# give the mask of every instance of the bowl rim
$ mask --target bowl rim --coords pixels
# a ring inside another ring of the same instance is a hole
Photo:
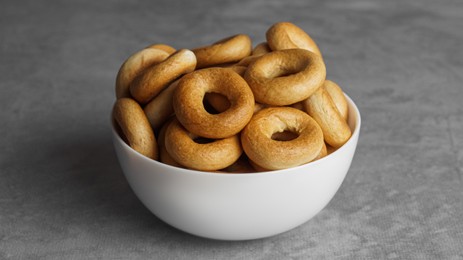
[[[350,143],[354,142],[354,136],[359,135],[360,130],[361,126],[361,115],[359,110],[357,106],[353,100],[345,93],[344,94],[348,102],[349,110],[351,106],[356,116],[355,125],[353,130],[351,136],[347,142],[343,145],[330,154],[324,157],[312,162],[289,168],[284,169],[267,171],[257,172],[233,173],[229,173],[225,172],[221,173],[214,172],[202,171],[192,169],[182,168],[166,164],[156,160],[147,157],[136,151],[125,142],[120,136],[117,132],[114,126],[114,121],[112,117],[112,109],[111,111],[110,120],[111,130],[114,138],[133,154],[148,163],[154,164],[158,166],[165,167],[172,170],[179,171],[185,174],[195,174],[212,176],[216,177],[221,176],[220,178],[249,178],[257,176],[266,175],[272,175],[287,174],[289,169],[291,171],[296,171],[300,168],[306,167],[309,165],[316,165],[321,163],[326,160],[327,160],[346,148]],[[349,113],[350,118],[351,113]]]

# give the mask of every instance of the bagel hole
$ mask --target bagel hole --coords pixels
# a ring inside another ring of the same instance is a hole
[[[213,108],[211,104],[205,99],[203,99],[203,105],[205,110],[210,114],[219,114],[219,112]]]
[[[194,142],[200,144],[206,144],[214,142],[216,140],[212,139],[203,137],[197,137],[193,139]]]
[[[206,111],[211,114],[219,114],[225,111],[229,108],[231,104],[227,97],[221,94],[213,92],[210,92],[205,94],[203,101],[203,105]]]
[[[276,132],[272,134],[271,139],[277,141],[290,141],[295,139],[299,136],[297,133],[290,131],[286,130],[282,132]]]

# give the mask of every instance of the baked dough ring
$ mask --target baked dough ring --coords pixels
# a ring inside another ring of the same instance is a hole
[[[154,98],[144,107],[144,111],[152,127],[152,128],[156,130],[160,128],[163,124],[170,116],[174,114],[172,103],[173,92],[174,92],[178,84],[179,79],[172,83],[166,88],[158,95]]]
[[[158,158],[158,149],[154,133],[143,111],[143,110],[137,102],[130,98],[120,98],[115,103],[113,109],[113,118],[122,131],[122,132],[130,147],[131,147],[138,152],[152,159],[157,160]]]
[[[169,55],[168,53],[162,50],[158,49],[144,49],[135,53],[128,58],[121,66],[118,72],[116,79],[116,85],[115,90],[116,94],[116,98],[131,97],[129,87],[132,81],[144,70],[149,67],[159,63],[166,59]]]
[[[249,159],[249,163],[255,171],[260,172],[271,171],[267,169],[250,160]],[[324,157],[328,154],[327,149],[327,145],[326,147],[325,143],[324,143],[322,148],[320,152],[320,153],[310,162],[315,161]]]
[[[342,90],[335,82],[328,80],[326,80],[323,86],[332,99],[337,109],[343,118],[346,120],[348,119],[348,104],[345,96]]]
[[[192,169],[208,171],[216,171],[227,167],[234,163],[243,154],[238,135],[234,135],[230,137],[213,141],[213,142],[200,144],[194,141],[197,136],[190,133],[182,126],[178,120],[174,120],[167,128],[165,135],[165,145],[168,152],[176,162],[180,163],[180,164]]]
[[[135,78],[130,86],[130,91],[135,100],[142,104],[145,104],[160,93],[164,87],[176,79],[183,74],[191,72],[195,69],[196,63],[196,58],[193,52],[186,49],[182,49],[171,55],[166,60],[147,69],[140,75]]]
[[[249,65],[245,73],[244,77],[253,91],[256,101],[261,103],[278,106],[290,105],[306,99],[320,87],[324,83],[326,75],[326,68],[324,63],[320,56],[316,55],[309,51],[301,49],[289,49],[287,50],[275,51],[264,55]]]
[[[283,169],[300,165],[311,161],[318,156],[323,146],[323,135],[322,131],[316,122],[308,115],[304,112],[290,107],[271,107],[262,110],[255,114],[249,123],[242,132],[241,136],[241,140],[243,148],[250,160],[263,168],[271,170]],[[272,139],[274,133],[288,131],[294,133],[298,137],[288,141],[280,141]]]
[[[227,68],[210,68],[206,69],[198,70],[182,77],[174,93],[173,100],[174,111],[178,119],[187,130],[194,134],[202,137],[218,139],[219,138],[225,138],[236,134],[242,130],[252,117],[254,108],[254,100],[252,92],[244,79],[231,69]],[[219,114],[211,114],[206,111],[203,104],[204,95],[209,92],[215,92],[227,97],[230,103],[230,108]]]
[[[306,100],[304,102],[304,106],[308,114],[313,117],[320,126],[323,132],[324,138],[326,143],[335,148],[338,148],[348,141],[351,135],[351,130],[348,125],[346,121],[344,120],[327,92],[324,88],[320,88]]]
[[[235,62],[239,61],[245,57],[250,55],[252,50],[252,45],[251,40],[249,36],[244,34],[238,34],[221,40],[208,46],[192,49],[197,58],[197,67],[198,69],[212,66],[227,63]]]
[[[299,27],[292,23],[288,22],[280,22],[271,26],[266,33],[266,37],[268,44],[272,50],[280,50],[297,48],[304,49],[308,50],[321,56],[320,50],[313,39],[303,30]]]

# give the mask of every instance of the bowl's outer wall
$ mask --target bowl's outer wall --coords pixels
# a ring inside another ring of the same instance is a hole
[[[349,124],[354,131],[350,140],[342,147],[330,155],[318,161],[294,168],[271,172],[248,174],[224,174],[200,172],[177,168],[154,161],[136,152],[123,142],[113,129],[113,140],[117,156],[123,171],[132,189],[145,206],[163,221],[177,228],[192,234],[213,239],[238,240],[262,238],[285,232],[306,222],[324,208],[332,198],[342,183],[350,166],[356,148],[360,126],[360,116],[353,102],[347,96],[350,110]]]

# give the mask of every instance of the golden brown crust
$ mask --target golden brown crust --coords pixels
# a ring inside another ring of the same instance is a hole
[[[249,162],[253,169],[257,172],[261,172],[272,171],[272,170],[267,169],[259,165],[251,160],[249,160]]]
[[[195,54],[197,58],[197,69],[202,68],[209,67],[221,64],[236,62],[251,54],[252,44],[250,37],[244,34],[238,34],[221,40],[211,45],[194,49],[192,50]]]
[[[325,143],[323,143],[323,145],[322,149],[316,158],[313,159],[313,161],[315,161],[324,157],[329,154],[328,153],[327,147]]]
[[[183,76],[174,92],[173,101],[174,110],[178,119],[186,129],[196,135],[209,138],[225,138],[239,133],[249,121],[252,116],[254,108],[254,102],[253,95],[249,87],[242,77],[232,70],[227,68],[209,68],[196,71]],[[211,114],[206,111],[203,104],[204,95],[209,92],[214,92],[226,96],[231,105],[229,109],[219,114]]]
[[[156,140],[152,129],[142,109],[138,103],[132,99],[128,98],[120,98],[115,103],[113,109],[113,117],[123,133],[130,146],[138,152],[152,159],[157,160],[158,158],[158,150]]]
[[[257,55],[262,55],[268,53],[272,51],[266,41],[261,43],[257,44],[252,51],[252,56]]]
[[[163,44],[155,44],[151,45],[145,48],[149,48],[162,50],[166,52],[170,55],[176,52],[176,49],[169,45]]]
[[[185,168],[185,167],[174,160],[168,152],[165,146],[165,136],[168,125],[175,119],[171,118],[170,120],[164,123],[159,132],[157,140],[158,141],[159,157],[160,162],[173,166],[178,167]]]
[[[246,66],[243,66],[235,64],[235,65],[228,67],[231,69],[241,76],[242,77],[243,77],[247,68]]]
[[[345,121],[346,120],[348,119],[348,104],[342,89],[335,82],[328,80],[326,80],[323,86],[332,99],[337,109]]]
[[[275,51],[264,55],[249,65],[244,76],[252,90],[256,101],[261,103],[278,106],[290,105],[306,99],[320,87],[322,86],[326,76],[326,69],[323,61],[321,57],[303,49],[291,49],[287,50]]]
[[[178,79],[172,83],[166,88],[158,95],[154,98],[144,107],[144,111],[153,129],[157,130],[170,116],[174,114],[173,106],[172,105],[172,101],[173,93],[176,88],[178,84]]]
[[[156,49],[144,49],[135,53],[128,58],[121,66],[118,72],[116,79],[116,85],[115,90],[116,94],[116,98],[131,97],[129,89],[131,82],[147,68],[154,65],[159,63],[166,59],[169,55],[168,53],[162,50]]]
[[[337,148],[341,146],[348,141],[351,135],[351,130],[346,122],[338,111],[336,107],[331,98],[324,88],[319,88],[315,93],[311,95],[308,99],[304,101],[304,106],[308,114],[314,118],[320,126],[323,132],[325,142],[334,147]]]
[[[194,71],[196,64],[196,58],[193,52],[186,49],[182,49],[171,55],[167,59],[160,63],[148,68],[140,75],[135,78],[130,86],[130,91],[135,100],[142,104],[145,104],[160,93],[167,85],[182,75]]]
[[[273,170],[282,169],[297,166],[311,161],[319,155],[323,145],[323,136],[322,131],[316,122],[310,116],[303,112],[290,107],[270,107],[262,110],[255,114],[249,123],[242,132],[241,136],[241,140],[243,148],[250,160],[263,168]],[[287,131],[297,134],[297,138],[287,141],[280,141],[272,139],[273,133]]]
[[[307,50],[321,56],[320,50],[313,39],[303,30],[299,27],[292,23],[288,22],[280,22],[271,26],[266,33],[267,42],[270,47],[273,51],[280,50],[298,48]]]
[[[210,171],[220,170],[229,166],[235,162],[242,155],[242,149],[240,144],[238,135],[234,135],[230,137],[213,141],[213,142],[202,144],[194,142],[195,136],[190,133],[181,125],[179,121],[175,119],[167,128],[165,135],[165,145],[168,152],[174,160],[187,167],[192,169]]]
[[[248,65],[252,63],[261,57],[263,55],[251,55],[253,56],[248,56],[244,58],[237,63],[238,66],[243,66],[245,67],[250,66]]]

